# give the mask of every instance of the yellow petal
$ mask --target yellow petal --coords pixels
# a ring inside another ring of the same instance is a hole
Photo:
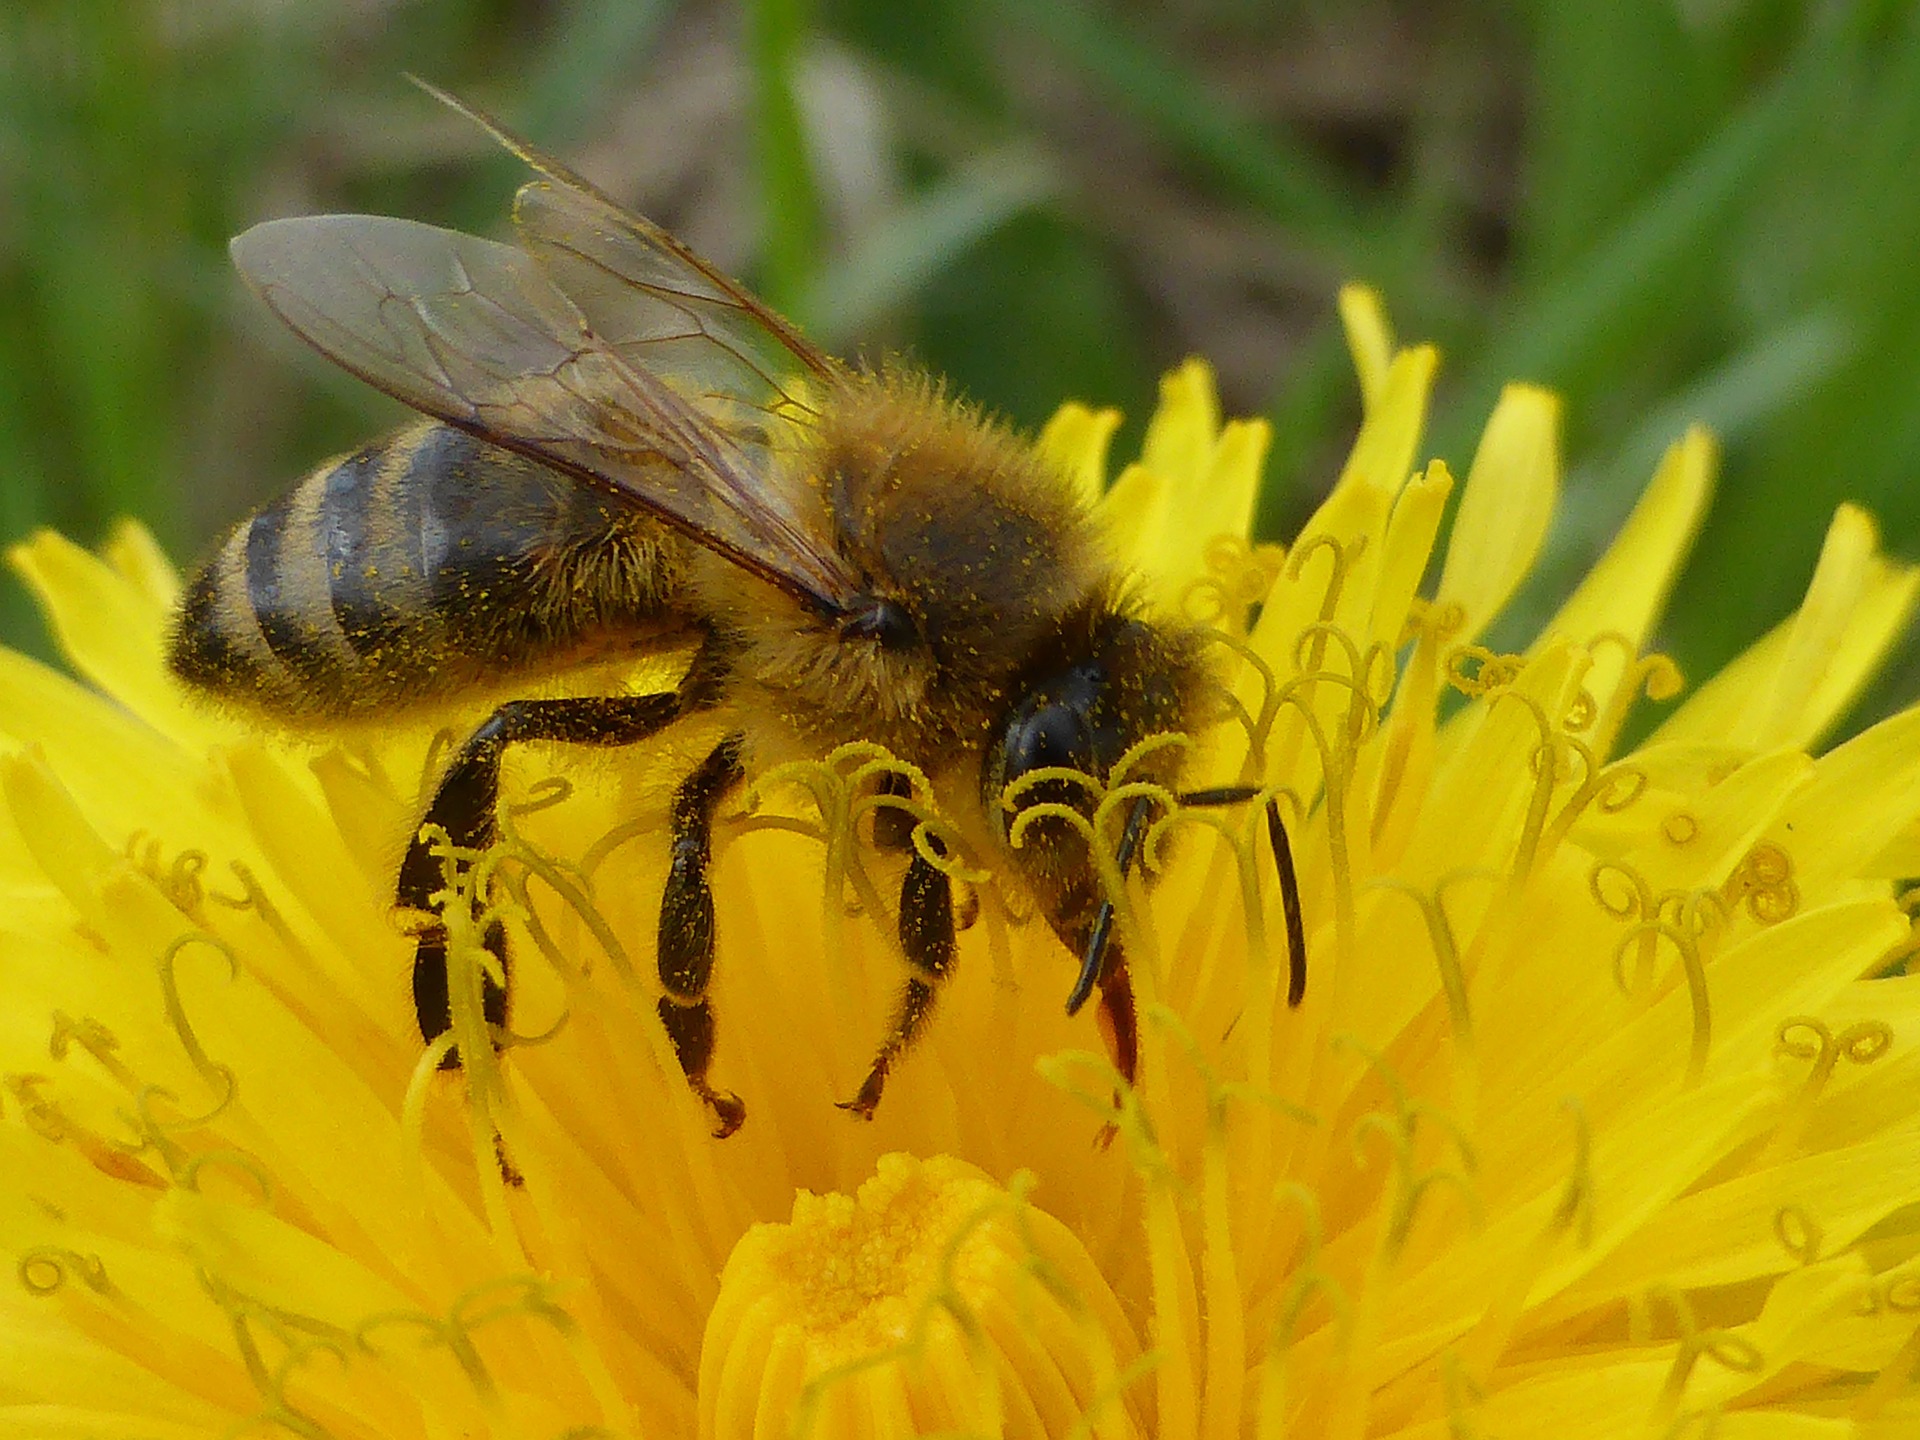
[[[349,1330],[372,1312],[410,1308],[412,1298],[338,1249],[254,1206],[216,1200],[190,1189],[176,1188],[166,1193],[153,1210],[155,1233],[201,1268],[254,1299]]]
[[[1869,565],[1867,580],[1855,610],[1819,682],[1806,702],[1795,739],[1810,746],[1827,737],[1845,716],[1909,628],[1920,593],[1920,568],[1875,557]]]
[[[1161,380],[1159,403],[1143,441],[1140,463],[1158,473],[1192,486],[1210,469],[1221,418],[1212,367],[1198,357],[1189,359]]]
[[[1420,582],[1425,573],[1454,481],[1443,461],[1430,461],[1425,473],[1411,482],[1394,501],[1377,578],[1370,630],[1372,639],[1391,649],[1398,648]]]
[[[121,534],[119,553],[137,579],[50,531],[42,531],[9,551],[10,564],[32,589],[67,660],[81,674],[161,731],[186,738],[205,739],[209,727],[184,701],[182,689],[167,672],[161,658],[168,612],[157,603],[152,587],[165,583],[132,530]]]
[[[181,813],[197,807],[194,767],[181,765],[181,752],[141,720],[47,667],[11,651],[0,651],[0,691],[9,701],[0,720],[0,731],[22,746],[38,746],[91,817],[119,838],[149,825],[155,814]],[[116,755],[124,767],[108,773],[90,759],[107,754]]]
[[[1508,385],[1487,424],[1463,490],[1452,539],[1435,599],[1442,605],[1458,605],[1465,620],[1458,643],[1472,642],[1499,612],[1534,562],[1556,504],[1559,484],[1559,401],[1552,393],[1527,385]]]
[[[1157,555],[1165,543],[1171,508],[1172,487],[1166,476],[1136,462],[1125,467],[1103,499],[1098,512],[1112,554],[1127,568],[1138,569],[1144,557]]]
[[[1192,586],[1210,574],[1209,555],[1222,537],[1244,541],[1249,535],[1271,429],[1264,421],[1235,421],[1222,430],[1199,487],[1182,494],[1167,486],[1155,545],[1135,548],[1144,573],[1154,576],[1154,586],[1179,613],[1188,613],[1182,602]]]
[[[93,919],[97,902],[93,890],[95,878],[121,857],[87,822],[65,788],[37,755],[0,756],[0,791],[35,864],[83,915]]]
[[[1075,490],[1088,507],[1096,506],[1107,489],[1107,458],[1111,439],[1121,420],[1121,413],[1116,408],[1093,409],[1078,402],[1067,402],[1049,420],[1037,440],[1039,451],[1072,478]]]
[[[225,1417],[217,1412],[209,1412],[206,1419],[192,1422],[154,1419],[158,1397],[151,1390],[141,1397],[138,1410],[131,1413],[68,1405],[23,1405],[0,1411],[0,1436],[7,1440],[202,1440],[212,1430],[218,1429]],[[41,1381],[49,1373],[40,1356],[22,1356],[23,1369]],[[0,1347],[12,1342],[0,1332]]]
[[[1243,540],[1249,532],[1270,430],[1263,421],[1235,422],[1222,430],[1212,372],[1202,361],[1191,360],[1163,381],[1161,404],[1149,426],[1140,462],[1126,467],[1098,510],[1114,552],[1126,568],[1146,578],[1170,613],[1183,613],[1185,595],[1207,573],[1210,548],[1222,535]]]
[[[1194,499],[1193,513],[1182,521],[1191,534],[1210,538],[1222,535],[1245,539],[1249,537],[1272,430],[1265,420],[1237,420],[1228,423],[1219,434],[1211,460]]]
[[[1669,449],[1620,533],[1543,633],[1586,643],[1604,634],[1619,634],[1639,651],[1663,610],[1668,594],[1710,502],[1717,463],[1717,447],[1710,433],[1696,426]],[[1623,676],[1629,658],[1610,646],[1596,649],[1587,683],[1603,707]]]
[[[1793,857],[1796,876],[1802,885],[1825,886],[1840,876],[1855,875],[1902,832],[1920,805],[1920,709],[1910,709],[1888,718],[1815,761],[1808,783],[1795,791],[1783,808],[1771,837]]]
[[[1912,1121],[1882,1132],[1871,1142],[1799,1158],[1762,1173],[1739,1176],[1679,1198],[1640,1232],[1633,1245],[1569,1288],[1570,1296],[1603,1296],[1662,1283],[1683,1286],[1721,1285],[1784,1271],[1800,1261],[1782,1245],[1777,1224],[1785,1195],[1804,1216],[1818,1217],[1822,1254],[1842,1254],[1870,1227],[1910,1201],[1920,1183],[1920,1131]]]
[[[162,613],[170,612],[180,593],[180,574],[146,527],[135,520],[123,518],[113,523],[102,553],[105,559],[149,604]]]
[[[1863,510],[1845,504],[1835,514],[1806,596],[1792,623],[1771,689],[1743,737],[1757,744],[1808,743],[1819,734],[1836,698],[1847,696],[1881,654],[1911,609],[1916,575],[1908,570],[1894,579],[1877,562],[1878,527]]]
[[[1810,745],[1839,719],[1903,628],[1920,591],[1920,572],[1884,561],[1875,554],[1876,532],[1871,520],[1853,506],[1842,506],[1835,516],[1802,609],[1697,689],[1653,736],[1655,744],[1711,740],[1756,746]]]
[[[1394,496],[1410,477],[1415,451],[1422,433],[1439,355],[1432,346],[1420,345],[1397,352],[1390,363],[1376,404],[1368,410],[1358,436],[1332,495],[1359,484],[1373,485]]]
[[[1540,718],[1564,714],[1578,675],[1575,653],[1565,646],[1550,646],[1531,659],[1507,693],[1462,712],[1447,740],[1457,748],[1443,777],[1437,777],[1421,824],[1401,863],[1400,872],[1416,884],[1429,884],[1439,876],[1462,866],[1482,863],[1505,869],[1523,816],[1533,802],[1534,784],[1486,785],[1484,776],[1496,773],[1514,777],[1529,771],[1527,756],[1540,748]]]
[[[1684,893],[1718,885],[1815,774],[1815,763],[1801,751],[1785,750],[1753,758],[1698,789],[1680,792],[1649,789],[1631,808],[1639,813],[1632,830],[1640,841],[1620,855],[1621,864],[1638,872],[1658,892]],[[1607,830],[1620,834],[1619,822],[1600,815],[1580,832],[1584,843],[1604,846]]]
[[[1359,383],[1365,409],[1370,414],[1380,402],[1394,353],[1392,331],[1379,296],[1371,287],[1349,283],[1341,288],[1338,299],[1338,309]]]

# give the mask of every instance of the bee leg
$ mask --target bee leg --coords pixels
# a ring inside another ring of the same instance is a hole
[[[1100,995],[1099,1022],[1115,1071],[1126,1088],[1132,1088],[1137,1078],[1139,1054],[1137,1009],[1130,974],[1115,932],[1115,910],[1111,896],[1101,901],[1091,922],[1060,935],[1070,950],[1082,956],[1080,971],[1066,1006],[1068,1015],[1076,1014],[1097,985]],[[1150,800],[1143,796],[1133,801],[1116,855],[1117,867],[1123,880],[1128,874],[1145,832]],[[1104,1150],[1118,1132],[1111,1121],[1100,1130],[1095,1144]],[[1118,1089],[1113,1096],[1116,1114],[1124,1100]]]
[[[1122,1085],[1131,1089],[1137,1081],[1140,1056],[1137,1007],[1129,969],[1123,947],[1113,933],[1112,907],[1102,904],[1093,917],[1074,924],[1056,924],[1056,931],[1069,951],[1084,955],[1097,954],[1098,964],[1088,993],[1097,988],[1099,1001],[1095,1016],[1115,1076]],[[1097,1132],[1095,1145],[1106,1150],[1118,1133],[1117,1122],[1109,1119]],[[1112,1094],[1113,1114],[1119,1115],[1125,1099],[1119,1087]]]
[[[872,811],[873,843],[877,849],[898,853],[912,849],[912,835],[918,823],[913,813],[902,806],[879,804]],[[905,775],[895,771],[881,773],[875,785],[875,795],[906,798],[911,795],[911,784]]]
[[[721,798],[743,778],[742,737],[735,734],[722,741],[676,789],[671,816],[671,861],[658,920],[657,971],[665,992],[658,1003],[658,1013],[691,1089],[713,1111],[715,1139],[730,1136],[745,1119],[745,1107],[737,1095],[711,1087],[706,1077],[714,1049],[716,1024],[707,992],[715,953],[715,908],[709,881],[712,821]]]
[[[481,851],[496,837],[500,763],[507,745],[538,740],[613,746],[635,743],[667,726],[683,712],[684,701],[676,692],[649,695],[510,702],[502,705],[467,739],[441,779],[421,827],[440,826],[454,846]],[[452,1028],[445,930],[434,918],[421,919],[412,978],[416,1015],[423,1039],[430,1044]],[[444,863],[417,831],[400,868],[396,889],[396,905],[424,917],[433,917],[434,897],[445,889]],[[501,1029],[507,1022],[509,988],[482,972],[482,1012],[490,1028]],[[503,977],[509,973],[505,929],[494,922],[484,931],[483,944],[499,963]],[[458,1068],[458,1051],[451,1047],[441,1061],[442,1068]]]
[[[1116,946],[1110,952],[1107,966],[1099,981],[1100,1003],[1097,1018],[1113,1067],[1129,1090],[1137,1080],[1139,1050],[1137,1014],[1131,978],[1123,955]],[[1106,1151],[1118,1133],[1117,1120],[1108,1120],[1095,1136],[1095,1148]],[[1123,1091],[1116,1089],[1112,1097],[1114,1113],[1118,1117],[1124,1103]]]
[[[954,911],[949,877],[916,852],[910,861],[900,891],[898,937],[904,953],[916,972],[905,981],[892,1027],[854,1098],[838,1106],[865,1120],[872,1118],[893,1065],[918,1038],[933,1010],[939,987],[951,968],[955,951]],[[928,838],[937,853],[945,854],[939,840]]]
[[[1290,839],[1275,798],[1269,796],[1264,805],[1265,821],[1281,894],[1288,951],[1289,979],[1287,999],[1289,1007],[1298,1007],[1303,1001],[1307,978],[1307,959],[1302,902]],[[1178,797],[1182,807],[1201,808],[1238,804],[1258,797],[1259,787],[1248,785],[1229,785],[1183,793]]]
[[[1116,946],[1110,949],[1108,963],[1099,980],[1100,1000],[1098,1022],[1115,1070],[1128,1087],[1132,1087],[1137,1079],[1139,1054],[1138,1025],[1134,993],[1124,954]]]

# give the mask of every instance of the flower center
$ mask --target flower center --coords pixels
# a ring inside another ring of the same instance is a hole
[[[897,1154],[884,1157],[856,1195],[798,1193],[789,1223],[756,1225],[733,1248],[704,1334],[699,1381],[701,1435],[709,1440],[756,1435],[894,1436],[962,1430],[1018,1436],[1062,1434],[1085,1417],[1097,1437],[1138,1435],[1141,1395],[1126,1389],[1121,1372],[1138,1358],[1138,1346],[1115,1298],[1079,1241],[1059,1221],[1026,1203],[1019,1181],[1009,1190],[966,1163],[944,1155],[924,1160]]]

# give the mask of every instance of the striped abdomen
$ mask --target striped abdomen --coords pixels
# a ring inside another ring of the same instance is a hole
[[[457,696],[530,672],[553,669],[590,647],[653,642],[681,625],[675,611],[683,543],[617,497],[447,426],[426,422],[318,469],[285,496],[238,525],[187,585],[168,657],[172,669],[190,684],[291,720],[357,718]]]

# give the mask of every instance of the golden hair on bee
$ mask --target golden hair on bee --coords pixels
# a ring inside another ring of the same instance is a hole
[[[1101,543],[1076,485],[1023,439],[910,366],[850,369],[816,350],[793,326],[672,236],[444,95],[539,172],[516,196],[511,245],[398,219],[343,214],[268,221],[233,242],[235,263],[266,304],[315,349],[425,415],[425,421],[323,466],[235,529],[187,586],[169,650],[173,671],[193,687],[281,722],[359,719],[506,695],[450,757],[400,867],[394,902],[415,920],[414,1006],[428,1042],[452,1024],[445,933],[429,916],[445,881],[433,834],[471,855],[494,842],[502,756],[526,741],[605,747],[640,744],[691,719],[722,737],[675,789],[656,943],[657,1016],[721,1136],[745,1119],[741,1100],[709,1080],[719,1029],[708,991],[719,942],[708,873],[715,816],[756,769],[872,739],[930,777],[976,857],[1027,897],[1079,966],[1070,1011],[1097,993],[1117,1072],[1130,1082],[1138,1059],[1131,983],[1084,831],[1051,816],[1013,847],[1001,798],[1022,777],[1066,768],[1098,782],[1148,736],[1192,728],[1208,678],[1201,629],[1149,611]],[[884,826],[875,842],[905,854],[894,928],[910,972],[894,1018],[849,1109],[870,1116],[890,1072],[926,1025],[958,951],[953,897],[945,869]],[[660,693],[527,698],[534,681],[589,656],[653,656],[685,647],[695,655],[678,685]],[[1041,776],[1022,802],[1089,811],[1088,793]],[[1115,859],[1127,873],[1151,808],[1135,799]],[[484,977],[481,1011],[496,1030],[507,1025],[510,987]],[[1168,794],[1181,782],[1179,751],[1164,750],[1146,775]],[[1188,793],[1190,803],[1240,803],[1255,792],[1235,785]],[[508,975],[508,935],[496,923],[485,939]],[[1282,863],[1294,938],[1298,900]],[[1277,859],[1285,836],[1268,805]],[[1294,998],[1305,976],[1296,942]]]
[[[778,712],[813,752],[846,739],[849,721],[865,725],[868,737],[917,764],[958,747],[977,748],[1008,694],[1023,655],[1046,642],[1049,629],[1099,589],[1104,574],[1093,524],[1076,492],[1036,450],[920,374],[896,368],[841,377],[825,391],[795,464],[824,511],[821,520],[860,586],[851,614],[825,612],[725,563],[696,564],[696,587],[712,613],[727,615],[741,695]],[[875,643],[843,644],[850,631]]]

